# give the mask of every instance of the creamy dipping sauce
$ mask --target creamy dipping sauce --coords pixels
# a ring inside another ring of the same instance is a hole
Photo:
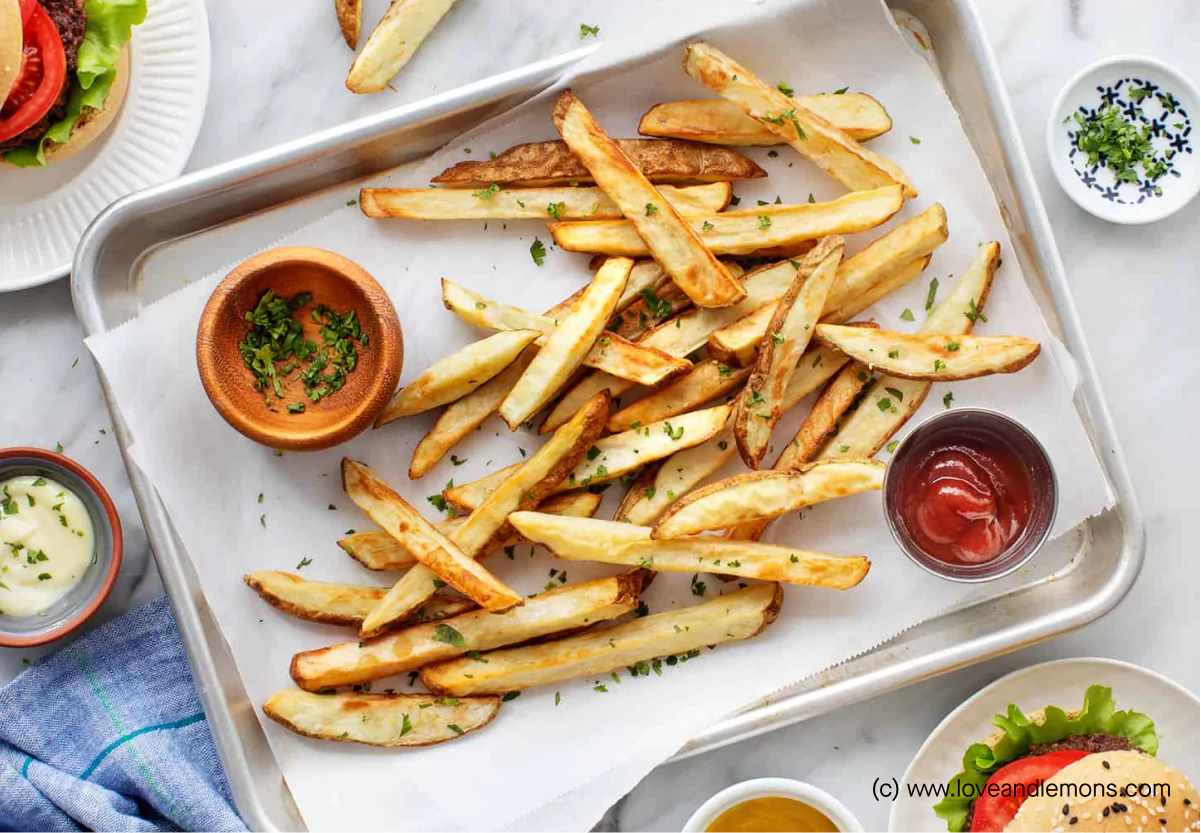
[[[792,798],[780,796],[770,796],[747,800],[722,812],[707,828],[707,833],[740,833],[744,831],[760,833],[783,833],[794,831],[801,833],[837,833],[839,828],[824,813],[808,804]]]
[[[28,475],[0,481],[0,613],[12,616],[39,615],[77,584],[95,561],[95,536],[90,514],[80,498],[61,484],[47,477]]]

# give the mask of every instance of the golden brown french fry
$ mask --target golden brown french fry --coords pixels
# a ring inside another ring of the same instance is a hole
[[[775,247],[793,247],[832,234],[851,234],[869,230],[888,220],[901,208],[903,199],[901,186],[891,185],[852,193],[829,202],[794,205],[774,205],[689,217],[685,221],[713,254],[745,255]],[[548,224],[557,245],[563,250],[635,257],[645,257],[651,252],[632,220],[552,222]]]
[[[901,378],[931,381],[958,381],[999,373],[1014,373],[1029,365],[1040,353],[1040,343],[1022,336],[981,336],[946,334],[913,334],[877,329],[866,329],[824,324],[817,327],[816,338],[822,343],[836,349],[876,370]]]
[[[364,47],[353,63],[346,79],[346,87],[354,93],[370,93],[382,91],[388,83],[409,61],[420,45],[457,0],[393,0],[383,18],[370,35]]]
[[[830,437],[815,458],[820,460],[844,457],[873,457],[919,408],[929,391],[931,383],[885,375],[877,378],[864,395],[863,404],[844,420],[836,433]],[[985,303],[1000,259],[999,243],[991,242],[980,246],[974,261],[945,298],[936,305],[918,331],[926,334],[964,335],[969,332]]]
[[[660,514],[680,496],[686,494],[705,478],[721,467],[732,457],[736,450],[732,424],[728,423],[724,429],[702,444],[675,454],[663,461],[660,465],[647,467],[624,497],[615,515],[614,519],[644,526],[653,523]]]
[[[243,576],[244,581],[267,602],[281,611],[302,619],[327,624],[357,626],[385,595],[386,588],[309,581],[293,574],[277,571],[260,571]],[[408,622],[432,621],[446,618],[477,608],[470,600],[436,593],[426,604],[415,612]]]
[[[592,174],[563,141],[547,141],[517,145],[502,152],[493,160],[467,161],[456,164],[432,179],[432,183],[459,188],[488,188],[491,184],[542,187],[587,184],[593,183]],[[760,166],[736,151],[692,142],[660,139],[616,139],[618,146],[651,182],[673,184],[693,182],[722,182],[762,178],[768,175]]]
[[[738,103],[761,127],[774,133],[852,191],[867,190],[897,183],[905,188],[905,197],[917,197],[917,192],[909,178],[896,164],[865,148],[839,128],[757,77],[748,69],[720,51],[705,43],[693,43],[686,48],[684,68],[689,75],[728,100]]]
[[[347,45],[352,50],[357,50],[358,43],[361,27],[361,0],[333,0],[337,17],[342,34]]]
[[[739,281],[731,275],[706,247],[673,206],[639,170],[593,118],[583,104],[570,90],[565,90],[558,98],[551,118],[566,144],[589,170],[600,187],[613,201],[636,230],[649,252],[696,305],[708,307],[726,307],[740,300],[746,295]]]
[[[750,368],[732,367],[712,359],[708,359],[695,364],[689,373],[652,392],[633,404],[611,415],[606,426],[609,431],[614,432],[633,429],[691,411],[741,386],[750,373]]]
[[[614,670],[666,656],[685,654],[702,647],[756,636],[774,621],[784,598],[779,585],[769,583],[750,587],[700,604],[651,615],[557,641],[487,653],[487,663],[474,663],[459,659],[427,666],[421,672],[421,681],[431,690],[456,697],[479,692],[506,692],[588,676],[607,674]]]
[[[640,298],[616,316],[609,326],[613,332],[626,338],[635,339],[651,328],[681,311],[692,307],[692,303],[686,294],[669,280],[666,286],[643,290]],[[727,264],[728,269],[734,264]]]
[[[344,457],[342,464],[343,488],[355,503],[379,526],[404,544],[430,573],[490,611],[499,611],[523,603],[522,597],[502,583],[475,561],[471,554],[439,532],[396,492],[364,465]],[[407,617],[416,606],[398,609],[394,603],[394,587],[364,621],[360,631],[364,636],[374,635],[395,622]],[[491,535],[481,540],[482,536],[467,539],[469,548],[487,543]],[[464,532],[472,526],[470,520],[455,533],[456,541],[466,539]]]
[[[858,362],[849,362],[831,381],[818,399],[793,438],[772,467],[780,471],[797,471],[811,460],[825,441],[836,429],[839,422],[870,382],[872,377],[866,366]]]
[[[745,392],[736,398],[734,412],[735,436],[741,457],[749,467],[757,468],[767,451],[772,431],[782,415],[786,389],[797,364],[807,347],[824,305],[843,253],[844,243],[842,237],[826,237],[802,260],[792,285],[779,302],[759,350],[756,364],[748,380]]]
[[[349,555],[370,571],[409,569],[419,563],[404,547],[401,543],[384,531],[353,533],[336,543]],[[552,497],[539,504],[539,511],[583,517],[589,517],[595,514],[601,501],[601,496],[585,492],[575,492]],[[449,537],[466,522],[466,517],[462,516],[441,521],[434,525],[438,531]],[[520,536],[514,533],[497,542],[493,549],[522,542]],[[378,594],[381,599],[385,589],[380,589]]]
[[[818,389],[842,369],[849,361],[846,356],[832,349],[819,345],[813,345],[801,357],[785,392],[784,403],[785,410],[792,408],[802,399]]]
[[[598,187],[568,187],[485,189],[476,190],[439,188],[422,189],[364,188],[360,190],[359,205],[363,215],[375,218],[401,218],[429,220],[500,219],[577,219],[586,220],[621,219],[623,215],[617,205]],[[732,197],[732,187],[728,181],[701,185],[679,187],[661,185],[662,196],[682,215],[699,215],[715,213],[724,209]]]
[[[642,116],[639,125],[639,133],[650,136],[682,139],[729,146],[755,146],[766,147],[784,144],[784,139],[746,114],[742,106],[732,101],[707,99],[676,101],[656,104]],[[893,122],[886,110],[875,98],[863,93],[842,93],[792,97],[799,105],[825,119],[857,141],[865,141],[889,131]]]
[[[542,335],[539,330],[508,330],[472,343],[438,361],[407,385],[398,390],[374,424],[376,428],[396,419],[425,411],[454,401],[470,393],[497,375],[513,362],[526,347]]]
[[[546,343],[497,409],[512,431],[538,411],[569,378],[595,344],[609,321],[634,264],[632,260],[621,258],[610,258],[598,271],[579,302],[546,339]]]
[[[423,694],[362,694],[352,693],[316,694],[291,688],[276,693],[264,704],[263,711],[270,718],[296,734],[320,740],[351,742],[384,747],[421,747],[451,741],[486,725],[497,715],[501,701],[499,697],[446,698]]]
[[[781,471],[747,472],[726,478],[690,493],[676,502],[661,517],[650,534],[653,539],[676,539],[710,530],[722,529],[744,523],[773,518],[820,502],[883,488],[884,463],[866,460],[840,460],[809,464],[797,472]]]
[[[634,610],[640,599],[644,579],[639,570],[615,576],[556,588],[532,597],[521,607],[497,614],[480,610],[469,612],[435,623],[420,624],[370,640],[346,642],[296,654],[291,662],[290,675],[300,689],[315,691],[333,687],[362,684],[469,653],[486,651],[612,619]]]
[[[755,542],[734,541],[714,536],[661,540],[652,540],[650,528],[623,522],[594,519],[565,518],[534,512],[517,512],[509,519],[525,537],[544,546],[561,559],[639,566],[659,572],[716,573],[780,582],[846,589],[859,583],[868,572],[871,563],[866,557],[832,555]]]

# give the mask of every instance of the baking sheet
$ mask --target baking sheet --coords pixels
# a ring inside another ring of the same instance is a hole
[[[564,686],[556,708],[553,691],[527,691],[489,730],[445,747],[404,753],[314,744],[267,725],[267,733],[307,823],[313,828],[586,827],[654,765],[715,719],[970,597],[970,592],[921,574],[895,551],[879,517],[878,496],[866,495],[826,505],[777,525],[773,538],[837,552],[867,552],[876,561],[868,581],[850,593],[788,587],[783,618],[763,636],[664,671],[664,677],[628,679],[595,693],[591,679]],[[409,419],[327,453],[277,457],[234,434],[208,406],[194,371],[192,333],[216,276],[156,304],[130,324],[90,341],[135,439],[132,455],[158,488],[194,561],[208,600],[226,633],[253,701],[288,683],[286,668],[292,652],[345,637],[345,632],[287,620],[238,585],[237,574],[252,569],[293,569],[302,557],[314,558],[305,576],[325,580],[370,581],[331,543],[348,528],[368,526],[338,490],[337,463],[342,453],[368,461],[417,504],[452,476],[460,483],[514,461],[539,441],[492,422],[455,452],[469,461],[459,468],[447,462],[423,481],[410,485],[404,476],[412,448],[434,417]],[[992,194],[938,82],[893,31],[884,9],[871,0],[837,4],[795,3],[758,11],[708,3],[669,4],[602,48],[571,84],[612,134],[633,135],[638,115],[655,101],[706,94],[680,71],[678,45],[644,61],[639,56],[686,39],[706,15],[709,39],[772,82],[784,80],[803,92],[861,88],[881,98],[896,120],[893,132],[871,144],[906,168],[923,193],[903,218],[939,200],[947,207],[953,239],[937,253],[925,277],[874,312],[885,325],[901,328],[900,309],[923,309],[928,277],[937,276],[945,288],[983,240],[1002,239],[1005,257],[980,332],[1017,332],[1049,339],[1012,256]],[[539,309],[569,294],[587,279],[586,257],[552,251],[539,269],[527,253],[534,235],[551,242],[540,223],[410,223],[369,221],[348,207],[294,235],[292,241],[333,248],[359,261],[389,289],[406,329],[406,381],[436,358],[480,335],[441,309],[437,278],[445,275],[500,300]],[[1021,417],[1052,449],[1064,489],[1057,531],[1069,528],[1109,503],[1108,491],[1054,360],[1050,351],[1018,376],[951,385],[957,404],[997,407]],[[397,171],[389,183],[418,185],[472,148],[471,159],[520,141],[553,138],[547,96],[473,132],[427,162]],[[786,148],[774,159],[763,149],[749,153],[769,170],[771,179],[737,189],[744,206],[780,195],[788,202],[837,197],[841,189]],[[518,562],[491,561],[499,574],[525,592],[541,589],[553,560],[521,547]],[[687,576],[663,576],[647,597],[653,611],[693,602]],[[572,582],[609,570],[570,563]],[[924,409],[940,409],[944,388],[936,387]],[[877,235],[871,233],[850,240],[852,251]],[[786,439],[799,414],[776,434]],[[604,71],[628,59],[637,66]],[[716,28],[724,16],[741,22]]]

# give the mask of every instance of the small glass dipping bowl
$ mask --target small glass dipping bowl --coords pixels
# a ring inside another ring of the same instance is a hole
[[[885,474],[883,492],[885,514],[891,532],[898,545],[913,562],[929,572],[949,580],[968,583],[994,580],[1016,571],[1034,555],[1049,535],[1057,511],[1058,491],[1055,473],[1045,448],[1024,426],[1003,414],[985,409],[957,408],[934,415],[916,426],[896,448]],[[981,563],[957,563],[935,557],[924,550],[907,529],[901,510],[905,472],[936,450],[973,438],[1007,447],[1021,463],[1030,481],[1030,515],[1024,528],[997,557]]]

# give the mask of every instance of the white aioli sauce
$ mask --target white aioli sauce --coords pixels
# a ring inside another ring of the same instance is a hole
[[[91,518],[83,502],[72,492],[57,482],[48,478],[31,475],[16,477],[0,482],[0,612],[12,616],[38,615],[42,613],[80,581],[94,561],[95,538]]]

